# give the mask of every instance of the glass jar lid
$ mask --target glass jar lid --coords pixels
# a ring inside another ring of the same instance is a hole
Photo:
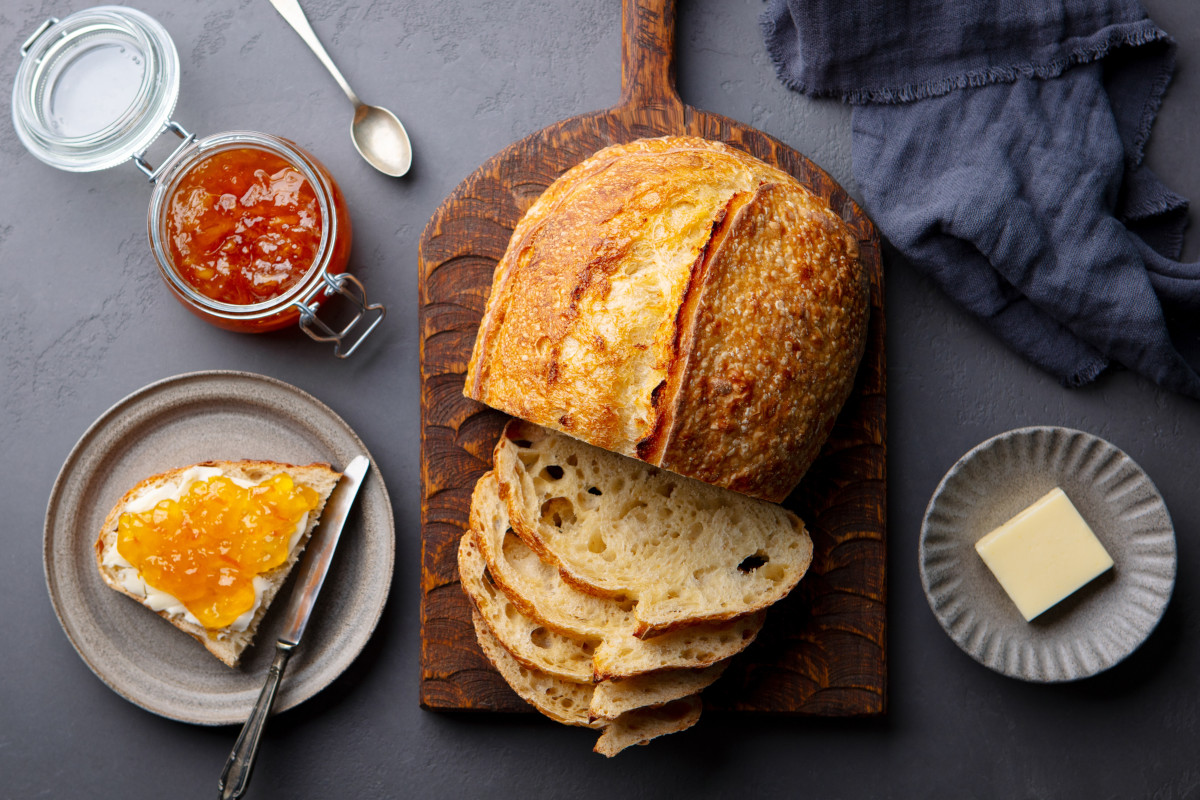
[[[12,102],[14,126],[25,147],[41,161],[63,170],[83,172],[109,168],[143,152],[162,131],[174,109],[178,96],[180,75],[178,54],[168,33],[158,22],[138,10],[116,6],[101,6],[74,13],[62,20],[50,19],[22,46],[22,61],[16,75]]]

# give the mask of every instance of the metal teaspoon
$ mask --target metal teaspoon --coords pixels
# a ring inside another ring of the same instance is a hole
[[[354,146],[365,160],[381,172],[394,177],[402,176],[409,170],[412,158],[411,143],[403,125],[392,112],[384,108],[364,104],[348,84],[319,41],[297,0],[270,0],[273,6],[299,35],[333,76],[355,107],[351,133]]]

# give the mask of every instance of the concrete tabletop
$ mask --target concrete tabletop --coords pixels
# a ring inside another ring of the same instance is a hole
[[[146,180],[131,164],[91,174],[49,168],[24,151],[7,117],[0,124],[0,338],[0,450],[8,464],[0,501],[0,797],[210,797],[237,730],[176,723],[141,710],[106,687],[77,655],[54,616],[42,570],[42,528],[51,486],[76,440],[112,403],[152,382],[178,373],[211,369],[247,370],[281,379],[315,395],[344,418],[373,451],[394,506],[398,557],[389,601],[372,641],[349,671],[316,697],[271,721],[249,796],[298,798],[459,797],[496,793],[503,797],[1188,797],[1200,793],[1200,593],[1194,584],[1200,573],[1200,406],[1124,371],[1106,375],[1095,386],[1069,391],[1020,359],[891,252],[886,252],[888,359],[889,710],[882,718],[841,721],[709,714],[696,728],[607,760],[590,753],[593,735],[529,715],[446,715],[418,708],[419,484],[417,240],[431,212],[464,176],[509,143],[565,117],[617,104],[620,78],[620,4],[611,0],[540,0],[348,3],[306,0],[312,23],[360,97],[398,112],[413,139],[414,168],[403,180],[384,177],[361,161],[347,136],[352,112],[338,88],[265,0],[139,1],[137,6],[165,24],[180,53],[183,86],[174,119],[200,135],[242,128],[284,135],[310,149],[340,181],[356,228],[351,268],[390,311],[384,326],[347,362],[294,331],[255,337],[223,332],[188,315],[163,287],[145,239]],[[1065,685],[1030,685],[995,674],[970,659],[941,631],[922,594],[915,557],[922,514],[942,474],[975,443],[1014,427],[1044,424],[1076,427],[1108,439],[1142,465],[1163,494],[1176,526],[1179,560],[1175,594],[1158,629],[1132,657],[1096,678]],[[777,80],[757,29],[761,0],[693,0],[678,4],[677,83],[683,101],[762,129],[813,159],[852,191],[848,108],[791,93]],[[1180,0],[1145,0],[1153,18],[1180,42],[1178,69],[1150,142],[1149,163],[1180,194],[1200,199],[1200,6]],[[0,85],[12,86],[21,43],[43,20],[87,7],[81,0],[6,0],[0,7]],[[1184,256],[1200,258],[1200,232],[1190,231]]]

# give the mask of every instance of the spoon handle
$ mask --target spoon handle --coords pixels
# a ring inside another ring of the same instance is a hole
[[[310,48],[335,79],[355,107],[362,105],[361,101],[349,85],[320,42],[310,24],[303,10],[297,0],[269,0],[274,7]]]

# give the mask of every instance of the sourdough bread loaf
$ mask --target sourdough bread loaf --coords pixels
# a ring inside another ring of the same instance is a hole
[[[698,624],[732,620],[761,611],[788,594],[809,568],[814,550],[802,520],[782,507],[694,481],[520,420],[509,421],[494,450],[494,469],[514,532],[542,559],[557,566],[564,580],[585,593],[634,600],[635,634],[643,639]]]
[[[342,475],[327,464],[317,463],[301,466],[269,461],[243,460],[239,461],[211,461],[175,469],[144,479],[123,495],[106,516],[95,545],[97,565],[101,578],[109,587],[149,607],[174,626],[198,641],[212,654],[230,667],[236,667],[242,653],[251,643],[262,619],[305,547],[319,520],[326,501]],[[320,496],[319,503],[303,523],[303,528],[284,563],[261,575],[262,589],[255,612],[244,625],[232,625],[217,629],[209,629],[187,618],[187,614],[177,602],[166,608],[154,608],[163,604],[161,593],[151,594],[135,568],[122,558],[117,549],[118,523],[121,515],[135,503],[145,504],[146,498],[168,494],[179,495],[199,475],[218,474],[228,478],[258,484],[281,473],[288,473],[296,484],[310,487]]]
[[[592,668],[595,680],[628,677],[658,670],[705,667],[736,655],[753,641],[765,620],[765,612],[758,612],[725,623],[696,625],[644,640],[633,635],[637,627],[632,600],[601,597],[579,591],[564,581],[556,567],[540,559],[511,529],[506,505],[499,495],[499,483],[490,471],[479,480],[472,495],[471,530],[486,563],[489,583],[503,592],[506,601],[515,606],[523,616],[558,634],[593,643]]]
[[[725,144],[687,137],[668,137],[606,147],[557,179],[519,221],[497,269],[467,371],[464,394],[508,413],[608,449],[719,486],[776,502],[787,496],[815,458],[851,388],[865,342],[869,289],[854,237],[838,215],[791,176]]]

